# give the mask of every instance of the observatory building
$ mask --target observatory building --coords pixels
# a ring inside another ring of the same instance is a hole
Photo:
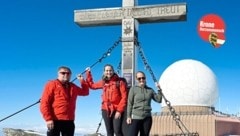
[[[216,77],[212,70],[204,64],[202,62],[190,59],[184,59],[176,62],[169,66],[163,73],[159,81],[163,91],[163,95],[167,98],[162,100],[162,108],[160,113],[153,114],[153,121],[152,128],[150,134],[152,136],[217,136],[221,136],[240,135],[240,118],[226,114],[216,111],[214,105],[218,99],[218,87]]]

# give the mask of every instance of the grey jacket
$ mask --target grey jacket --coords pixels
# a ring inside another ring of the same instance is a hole
[[[155,93],[155,91],[151,88],[147,86],[143,87],[138,86],[134,86],[132,87],[131,87],[128,95],[127,112],[127,116],[128,118],[137,119],[143,119],[146,117],[151,116],[151,109],[152,111],[151,105],[151,101],[152,99],[157,102],[160,103],[161,103],[162,99],[162,97],[161,93]]]

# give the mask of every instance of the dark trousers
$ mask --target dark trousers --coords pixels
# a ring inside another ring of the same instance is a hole
[[[61,133],[61,136],[74,136],[74,132],[75,128],[74,121],[56,120],[58,121],[54,121],[54,128],[50,130],[47,131],[47,136],[60,136]]]
[[[138,136],[139,131],[140,132],[140,136],[149,136],[150,130],[151,130],[152,122],[152,117],[147,117],[141,120],[136,119],[132,119],[132,123],[129,126],[128,136]]]
[[[111,118],[106,110],[102,110],[102,116],[104,120],[107,134],[107,136],[114,136],[115,133],[115,136],[122,136],[122,132],[121,128],[122,122],[122,118],[121,120],[122,116],[120,119],[115,119],[114,117],[115,113],[114,111],[112,115]]]
[[[126,121],[127,119],[127,108],[125,108],[122,119],[122,132],[123,136],[127,136],[128,132],[128,128],[129,126]]]

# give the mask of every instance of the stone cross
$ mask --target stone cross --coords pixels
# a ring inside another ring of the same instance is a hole
[[[138,38],[138,25],[144,23],[162,22],[177,21],[186,21],[186,13],[187,9],[185,3],[165,4],[140,6],[137,6],[137,0],[123,0],[122,7],[110,8],[93,9],[81,10],[74,10],[74,22],[78,24],[79,26],[83,27],[92,26],[115,25],[122,25],[122,67],[121,65],[122,71],[122,76],[126,78],[129,87],[135,84],[135,74],[137,66],[136,65],[137,56],[136,53],[135,42]]]

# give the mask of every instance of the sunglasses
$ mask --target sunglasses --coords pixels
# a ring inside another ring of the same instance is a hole
[[[140,81],[142,79],[143,80],[147,79],[144,77],[139,77],[136,79]]]
[[[66,75],[64,74],[69,75],[70,75],[70,72],[58,72],[61,73],[62,75]]]

